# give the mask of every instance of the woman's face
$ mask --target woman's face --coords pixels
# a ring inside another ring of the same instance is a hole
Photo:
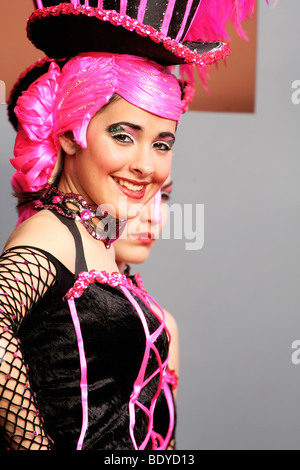
[[[160,188],[170,173],[172,157],[172,150],[175,139],[176,122],[159,117],[132,105],[120,97],[105,107],[92,118],[87,130],[87,148],[83,149],[74,143],[74,153],[67,152],[60,189],[64,191],[68,190],[82,195],[88,203],[104,206],[111,213],[110,207],[115,211],[114,216],[121,219],[130,219],[136,216],[140,211],[142,206],[148,202]]]
[[[145,262],[149,256],[152,249],[158,238],[163,226],[166,222],[168,214],[168,208],[167,203],[170,198],[173,184],[172,183],[170,175],[163,185],[161,190],[160,219],[156,221],[154,216],[155,212],[154,198],[152,199],[146,204],[137,217],[129,221],[125,231],[120,238],[114,244],[116,261],[120,268],[122,268],[122,264],[139,264]]]

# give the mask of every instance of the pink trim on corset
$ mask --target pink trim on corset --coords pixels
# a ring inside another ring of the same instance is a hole
[[[167,377],[166,370],[169,357],[163,362],[157,349],[155,343],[163,330],[167,333],[170,343],[170,334],[165,325],[165,316],[164,312],[154,300],[146,291],[139,275],[135,276],[138,285],[134,284],[131,279],[120,273],[109,273],[102,271],[91,270],[93,271],[80,273],[77,280],[72,288],[68,292],[64,298],[68,300],[76,331],[79,336],[78,347],[81,347],[81,352],[84,356],[83,345],[80,338],[80,328],[77,323],[78,319],[74,299],[80,297],[88,286],[95,281],[115,287],[119,286],[126,297],[135,309],[141,321],[145,333],[146,341],[146,345],[143,359],[138,376],[134,384],[133,389],[129,402],[129,432],[135,450],[144,450],[151,439],[153,449],[162,450],[166,449],[171,438],[174,425],[174,407],[171,393],[168,393],[167,384]],[[166,394],[166,399],[168,404],[170,419],[168,432],[166,437],[164,438],[154,431],[153,426],[154,412],[157,400],[162,389]],[[142,443],[138,446],[135,439],[134,430],[136,421],[135,416],[135,407],[137,406],[148,416],[148,428],[147,433]],[[145,386],[159,374],[159,379],[156,392],[152,398],[149,409],[144,406],[139,400],[140,393]],[[83,356],[82,363],[81,369],[83,378],[82,383],[82,395],[83,419],[82,430],[78,447],[81,449],[87,425],[87,393],[84,395],[86,380]],[[151,334],[150,334],[146,319],[143,311],[135,299],[132,294],[138,296],[145,304],[159,321],[161,325]],[[147,366],[151,352],[155,354],[158,364],[158,368],[146,379]],[[152,308],[151,303],[159,309],[161,316]]]
[[[167,7],[164,18],[163,23],[161,29],[161,33],[165,35],[167,35],[171,19],[172,19],[173,12],[176,2],[176,0],[170,0]]]
[[[169,411],[169,425],[167,434],[164,438],[157,433],[153,433],[160,444],[157,450],[166,450],[171,439],[174,427],[175,421],[175,414],[173,397],[168,385],[170,382],[170,377],[173,373],[167,367],[164,371],[162,381],[162,388],[164,392],[168,407]],[[153,304],[162,312],[164,320],[165,322],[165,316],[164,312],[158,304],[153,298],[148,295],[149,301]],[[169,346],[171,342],[171,337],[166,327],[164,329],[168,332],[169,338]]]
[[[120,3],[120,14],[122,15],[126,15],[127,5],[127,0],[121,0]]]
[[[178,377],[175,372],[175,370],[170,370],[169,367],[166,371],[165,375],[165,379],[167,383],[169,383],[172,387],[172,389],[176,389],[178,385]]]
[[[37,0],[36,4],[37,2],[37,7],[38,9],[42,9],[43,8],[43,4],[42,0]]]
[[[82,446],[88,425],[88,396],[87,373],[87,366],[84,348],[84,344],[81,331],[80,324],[75,304],[74,299],[69,299],[68,303],[70,311],[76,334],[78,346],[80,362],[81,374],[81,378],[80,385],[81,389],[82,411],[82,426],[80,436],[78,441],[76,450],[82,450]]]
[[[152,334],[150,334],[144,314],[142,310],[125,286],[120,286],[121,289],[136,310],[141,320],[144,330],[146,338],[146,346],[144,356],[138,376],[134,384],[134,388],[130,398],[129,405],[130,427],[130,434],[135,450],[145,450],[150,438],[153,440],[153,420],[155,405],[163,384],[162,380],[164,371],[168,361],[168,357],[164,364],[162,362],[158,351],[154,344],[157,338],[161,333],[165,325],[164,319],[159,328]],[[149,419],[148,424],[148,431],[146,437],[138,448],[134,435],[135,419],[135,406],[137,406],[145,412]],[[150,408],[148,409],[141,403],[138,400],[140,394],[142,390],[159,372],[160,374],[159,384],[155,394],[151,401]],[[149,377],[145,381],[145,377],[151,349],[155,353],[158,363],[158,369]]]
[[[149,0],[141,0],[140,3],[138,10],[137,21],[141,22],[142,24],[144,18],[147,5],[148,1]]]
[[[176,37],[176,41],[180,41],[182,37],[190,12],[193,2],[193,0],[188,0],[188,1],[185,13],[184,18],[181,25],[180,29]],[[201,1],[200,2],[198,8],[200,7]]]
[[[175,415],[173,397],[169,387],[167,381],[163,381],[163,389],[167,403],[169,411],[169,425],[166,437],[164,438],[159,434],[155,432],[153,433],[153,437],[159,442],[159,446],[156,450],[167,450],[168,447],[167,447],[172,437],[173,430],[175,422]]]

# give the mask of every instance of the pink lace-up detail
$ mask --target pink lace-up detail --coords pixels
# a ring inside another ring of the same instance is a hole
[[[133,390],[129,402],[129,432],[135,450],[144,450],[151,439],[152,445],[152,449],[161,450],[166,450],[172,436],[174,424],[174,406],[171,391],[168,384],[170,380],[171,373],[167,371],[168,356],[163,362],[155,345],[156,340],[165,329],[170,341],[170,334],[166,327],[164,311],[160,307],[144,288],[142,281],[139,275],[135,276],[137,285],[123,274],[119,273],[109,273],[102,271],[91,270],[90,272],[84,272],[80,273],[77,280],[64,298],[68,301],[77,337],[81,368],[82,420],[82,427],[77,449],[81,451],[88,424],[88,390],[86,364],[83,341],[79,322],[75,304],[75,299],[81,297],[85,289],[91,284],[96,281],[102,284],[107,284],[113,287],[119,286],[122,291],[131,304],[135,309],[141,321],[145,333],[146,341],[144,356],[142,362],[138,375],[134,383]],[[153,428],[154,413],[157,400],[159,395],[163,389],[168,405],[170,418],[168,431],[166,436],[164,437],[155,432]],[[134,431],[136,422],[136,407],[138,407],[148,416],[148,428],[147,433],[143,441],[140,445],[137,444]],[[151,403],[149,408],[143,405],[139,399],[141,393],[144,387],[157,375],[160,375],[156,392],[152,398]],[[150,333],[144,313],[137,301],[132,294],[140,298],[160,322],[160,326],[152,333]],[[154,353],[159,367],[148,377],[146,377],[147,367],[151,353]],[[151,303],[157,307],[161,314],[161,316],[151,307]]]

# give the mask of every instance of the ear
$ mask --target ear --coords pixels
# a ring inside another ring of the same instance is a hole
[[[59,141],[61,147],[67,155],[75,155],[78,145],[74,139],[73,132],[69,131],[58,137]]]

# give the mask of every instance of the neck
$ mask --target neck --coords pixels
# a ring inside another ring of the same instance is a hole
[[[124,273],[124,271],[127,265],[125,262],[118,262],[116,259],[116,263],[118,267],[120,273]]]
[[[118,267],[120,273],[127,275],[125,276],[130,276],[130,265],[127,263],[123,261],[117,261],[116,259],[116,263]]]

